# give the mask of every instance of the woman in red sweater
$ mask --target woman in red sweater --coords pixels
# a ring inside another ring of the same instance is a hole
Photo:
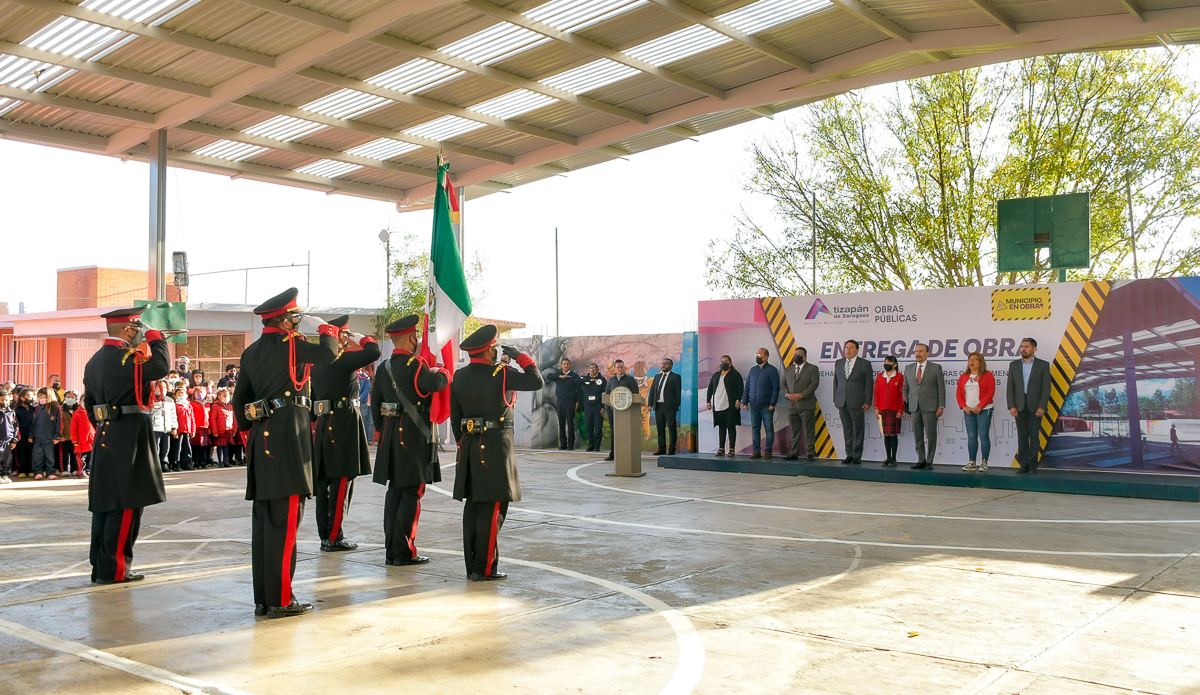
[[[212,463],[210,450],[211,446],[209,408],[205,403],[206,392],[203,387],[197,387],[192,393],[189,405],[192,409],[196,431],[191,438],[194,463],[197,468],[206,468]]]
[[[194,469],[192,454],[191,438],[196,434],[196,423],[192,408],[187,396],[186,387],[180,386],[175,390],[175,400],[177,412],[177,436],[171,440],[172,455],[171,460],[177,462],[178,469],[189,471]]]
[[[225,388],[218,388],[216,401],[211,405],[209,422],[218,465],[223,468],[231,466],[230,455],[230,450],[236,434],[236,425],[233,411],[230,401],[230,391]]]
[[[958,403],[964,414],[968,440],[969,463],[963,467],[963,471],[987,471],[990,451],[990,432],[994,407],[993,402],[996,384],[995,377],[987,369],[985,358],[978,352],[972,352],[968,357],[968,368],[960,377],[957,386],[957,397]],[[981,454],[980,464],[976,465],[976,455]]]
[[[904,378],[899,369],[897,359],[893,356],[887,356],[884,361],[884,370],[877,375],[875,384],[873,401],[884,439],[886,456],[883,466],[897,466],[896,458],[901,419],[904,411],[903,395],[903,386]]]

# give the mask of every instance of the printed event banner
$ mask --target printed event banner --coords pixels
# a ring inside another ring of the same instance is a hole
[[[1043,427],[1044,467],[1174,473],[1200,473],[1200,429],[1196,398],[1197,359],[1200,355],[1200,278],[969,288],[710,301],[699,303],[698,378],[700,452],[714,452],[718,436],[705,403],[708,382],[722,355],[728,354],[744,378],[754,364],[754,351],[766,347],[782,377],[796,344],[804,347],[821,372],[816,450],[822,457],[841,458],[846,455],[841,418],[833,403],[833,368],[849,338],[861,343],[861,355],[878,375],[885,356],[895,355],[902,369],[912,363],[918,342],[930,346],[930,358],[944,369],[946,397],[934,463],[961,466],[968,460],[965,423],[956,396],[957,381],[971,352],[981,352],[996,382],[995,414],[990,433],[990,466],[1011,466],[1016,452],[1016,426],[1005,401],[1011,362],[1018,359],[1021,339],[1032,336],[1038,343],[1037,356],[1051,364],[1053,390]],[[873,410],[867,414],[864,459],[883,460],[883,440]],[[775,455],[786,453],[790,433],[782,387],[775,413]],[[899,460],[916,461],[911,419],[904,419],[901,430]],[[750,452],[749,413],[744,411],[737,439],[739,453]]]

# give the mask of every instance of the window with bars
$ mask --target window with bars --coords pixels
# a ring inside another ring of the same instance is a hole
[[[186,343],[176,344],[176,357],[189,356],[191,370],[199,369],[204,372],[205,378],[217,382],[224,374],[225,365],[240,365],[240,357],[246,345],[245,334],[238,333],[234,334],[202,335],[189,337]]]

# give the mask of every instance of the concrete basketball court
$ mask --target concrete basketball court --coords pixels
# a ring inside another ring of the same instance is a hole
[[[256,695],[319,693],[698,693],[1009,694],[1198,693],[1200,684],[1200,506],[1190,503],[656,469],[648,459],[644,479],[607,478],[611,465],[577,453],[520,453],[524,501],[513,506],[499,541],[506,582],[467,583],[461,557],[461,506],[430,486],[424,502],[417,545],[434,560],[419,568],[383,565],[382,487],[359,478],[345,533],[361,547],[351,553],[319,554],[310,501],[302,528],[296,594],[317,607],[309,616],[276,620],[254,618],[249,567],[250,503],[243,500],[245,469],[168,474],[168,502],[147,509],[133,564],[148,580],[128,586],[93,587],[88,581],[86,485],[74,480],[14,483],[0,490],[0,693],[249,693]],[[452,488],[453,466],[437,488]]]

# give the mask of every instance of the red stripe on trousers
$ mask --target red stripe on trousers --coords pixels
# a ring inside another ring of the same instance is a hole
[[[281,584],[281,607],[288,606],[292,603],[291,588],[291,559],[295,545],[297,526],[299,495],[289,497],[288,525],[282,563]]]
[[[339,487],[337,498],[337,504],[329,538],[329,543],[336,543],[341,529],[343,509],[349,478],[342,478]]]
[[[118,536],[116,552],[116,572],[114,577],[114,581],[124,581],[127,571],[124,555],[125,543],[130,530],[133,510],[128,509],[123,511],[121,528]]]
[[[501,503],[495,503],[495,508],[493,513],[490,533],[486,568],[485,575],[492,575],[492,567],[495,557],[495,552],[497,540],[499,511]]]
[[[423,496],[425,488],[425,484],[420,484],[418,491],[418,499],[416,505],[416,509],[412,525],[411,532],[408,542],[412,558],[417,557],[417,550],[415,544],[415,540],[417,535],[418,523],[421,510],[420,501]]]

